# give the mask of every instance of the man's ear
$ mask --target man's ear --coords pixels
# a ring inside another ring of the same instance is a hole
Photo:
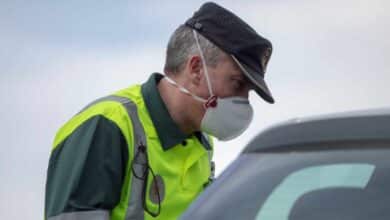
[[[192,83],[196,84],[194,85],[199,85],[200,82],[202,77],[203,71],[202,65],[203,65],[201,61],[201,57],[196,55],[197,56],[190,56],[187,63],[188,69],[189,70],[188,72]]]

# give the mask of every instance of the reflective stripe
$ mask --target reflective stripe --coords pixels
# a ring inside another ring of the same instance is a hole
[[[47,220],[109,220],[109,212],[105,210],[97,210],[95,211],[83,211],[75,212],[63,213],[59,215],[47,218],[49,219]]]
[[[125,108],[131,120],[133,128],[133,146],[134,152],[133,157],[137,154],[138,150],[138,146],[142,145],[146,146],[146,139],[144,130],[137,113],[137,105],[128,98],[114,95],[110,95],[96,100],[85,107],[81,112],[85,110],[95,104],[105,101],[115,101],[121,103]],[[144,220],[144,212],[142,195],[144,183],[142,179],[137,178],[131,173],[132,176],[130,188],[130,194],[127,211],[125,216],[125,220],[130,220],[134,219],[139,220]],[[143,173],[144,166],[147,162],[146,154],[141,153],[135,162],[133,168],[136,173]]]
[[[87,109],[92,106],[98,103],[105,101],[115,101],[122,102],[117,100],[116,101],[116,97],[119,97],[117,96],[111,95],[109,96],[108,96],[97,99],[90,103],[86,106],[80,111],[76,114],[79,114]],[[120,98],[122,98],[121,96]]]
[[[145,195],[142,195],[144,183],[142,179],[136,178],[132,177],[131,185],[130,196],[127,210],[125,219],[130,220],[135,219],[140,220],[144,219],[144,210],[142,201],[143,201],[142,197]],[[134,139],[134,147],[133,145],[134,152],[136,156],[139,149],[138,146],[142,145],[147,146],[146,140],[145,133],[142,125],[138,116],[136,104],[129,99],[124,97],[114,96],[119,101],[123,104],[127,111],[132,122],[133,127]],[[143,172],[144,166],[147,162],[146,154],[141,153],[139,158],[137,158],[138,160],[133,167],[135,172],[139,173]]]

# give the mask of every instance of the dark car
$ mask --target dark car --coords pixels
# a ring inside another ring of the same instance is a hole
[[[390,219],[390,109],[382,109],[339,114],[315,118],[297,119],[275,126],[263,132],[255,138],[250,143],[238,157],[204,193],[194,202],[182,217],[183,220],[191,219],[214,220],[218,219],[231,220],[255,219],[260,220],[367,220]]]

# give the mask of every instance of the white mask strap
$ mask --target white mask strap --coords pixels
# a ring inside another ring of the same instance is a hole
[[[198,49],[200,53],[202,63],[204,71],[205,71],[205,75],[208,88],[210,95],[210,97],[212,97],[214,96],[212,88],[211,83],[209,76],[208,71],[206,64],[206,60],[205,59],[201,48],[199,42],[198,36],[196,31],[194,30],[193,29],[194,36]]]
[[[207,100],[191,93],[191,92],[182,86],[178,84],[170,78],[167,76],[165,76],[165,78],[168,82],[176,87],[182,92],[193,97],[194,99],[204,103],[208,101]]]

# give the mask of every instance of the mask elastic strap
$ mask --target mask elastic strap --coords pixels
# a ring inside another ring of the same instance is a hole
[[[205,71],[205,75],[208,88],[210,94],[210,98],[214,96],[212,88],[211,83],[209,76],[208,71],[206,64],[206,60],[205,59],[201,48],[199,42],[198,36],[196,31],[194,30],[193,29],[194,36],[198,49],[200,53],[201,58],[204,71]]]
[[[168,82],[176,87],[182,92],[188,95],[193,97],[194,99],[199,101],[202,102],[206,103],[207,101],[207,99],[205,99],[193,94],[188,90],[182,86],[178,84],[170,78],[167,76],[165,76],[165,78]]]

